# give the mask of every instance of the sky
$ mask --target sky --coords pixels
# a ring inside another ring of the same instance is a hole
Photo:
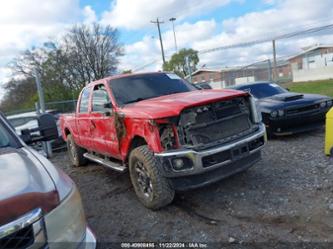
[[[204,0],[74,0],[1,0],[0,5],[0,70],[0,87],[7,81],[12,77],[8,64],[24,50],[40,45],[50,40],[59,38],[63,34],[74,24],[83,23],[89,24],[96,22],[113,26],[120,31],[120,41],[123,45],[125,54],[121,59],[119,70],[125,69],[155,71],[160,69],[162,64],[157,28],[151,21],[158,18],[164,22],[161,26],[162,35],[167,61],[175,51],[174,39],[170,17],[177,18],[174,23],[178,48],[191,48],[200,50],[275,37],[279,35],[322,25],[333,24],[333,0],[327,0]],[[272,57],[272,46],[269,42],[252,46],[225,50],[207,54],[200,54],[199,67],[216,68],[237,65],[244,65]],[[328,44],[333,42],[332,30],[329,32],[293,39],[277,41],[277,53],[278,57],[288,56],[300,52],[302,48],[319,43]],[[4,91],[0,88],[0,99]]]

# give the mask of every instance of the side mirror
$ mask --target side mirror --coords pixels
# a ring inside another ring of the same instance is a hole
[[[21,134],[20,136],[23,141],[27,144],[31,144],[32,142],[31,133],[29,129],[23,129],[25,130],[21,130]]]
[[[104,115],[107,116],[112,116],[113,112],[113,107],[111,102],[107,102],[109,103],[104,104],[104,110],[105,108]]]
[[[56,139],[59,137],[58,130],[55,118],[53,115],[46,113],[39,116],[38,121],[39,126],[40,134],[43,139],[40,141],[48,141]]]
[[[105,109],[112,109],[113,107],[111,102],[107,102],[109,103],[105,103],[104,106]]]
[[[58,138],[59,136],[56,121],[53,115],[46,113],[41,115],[38,118],[38,127],[39,128],[22,130],[21,133],[21,137],[24,142],[28,144],[31,144],[37,142],[46,141],[50,141]]]

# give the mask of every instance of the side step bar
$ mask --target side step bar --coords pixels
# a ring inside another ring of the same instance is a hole
[[[128,168],[121,165],[114,162],[112,162],[108,160],[106,160],[95,155],[89,153],[85,153],[83,156],[88,159],[95,162],[107,167],[114,170],[118,172],[125,172],[127,169]]]

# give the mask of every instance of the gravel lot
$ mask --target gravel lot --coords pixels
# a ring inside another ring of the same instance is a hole
[[[333,242],[333,160],[325,157],[323,149],[324,143],[324,130],[310,133],[277,139],[269,141],[263,152],[263,160],[247,171],[205,188],[183,193],[178,193],[173,204],[159,211],[153,212],[143,207],[137,199],[130,183],[128,174],[119,174],[94,163],[82,168],[71,168],[66,152],[56,154],[52,161],[67,172],[74,180],[80,189],[89,224],[95,232],[99,241],[117,242],[140,241],[184,241],[241,243],[252,242],[308,242]]]

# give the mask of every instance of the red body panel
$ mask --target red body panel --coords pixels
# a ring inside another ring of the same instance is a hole
[[[159,132],[157,127],[153,125],[152,120],[157,119],[175,116],[179,115],[183,109],[190,107],[206,104],[222,100],[226,100],[248,94],[243,92],[234,90],[203,90],[169,95],[137,102],[138,103],[129,104],[121,108],[116,105],[110,88],[107,82],[110,78],[88,84],[91,90],[91,92],[95,84],[104,84],[113,104],[113,115],[107,117],[101,113],[93,113],[91,110],[91,96],[89,103],[89,109],[88,113],[81,114],[78,112],[79,106],[76,114],[63,115],[60,120],[63,138],[66,140],[67,134],[71,133],[76,143],[81,146],[89,150],[117,158],[125,161],[133,139],[138,136],[144,139],[152,151],[159,152],[163,151],[160,141]],[[124,135],[119,139],[117,135],[115,120],[115,111],[122,117],[125,130]]]
[[[146,100],[131,104],[121,109],[127,116],[138,118],[149,119],[154,119],[175,116],[179,115],[183,109],[193,106],[203,105],[208,103],[215,102],[221,100],[225,100],[239,96],[245,96],[244,92],[232,90],[199,90],[201,91],[196,91],[174,94]]]

